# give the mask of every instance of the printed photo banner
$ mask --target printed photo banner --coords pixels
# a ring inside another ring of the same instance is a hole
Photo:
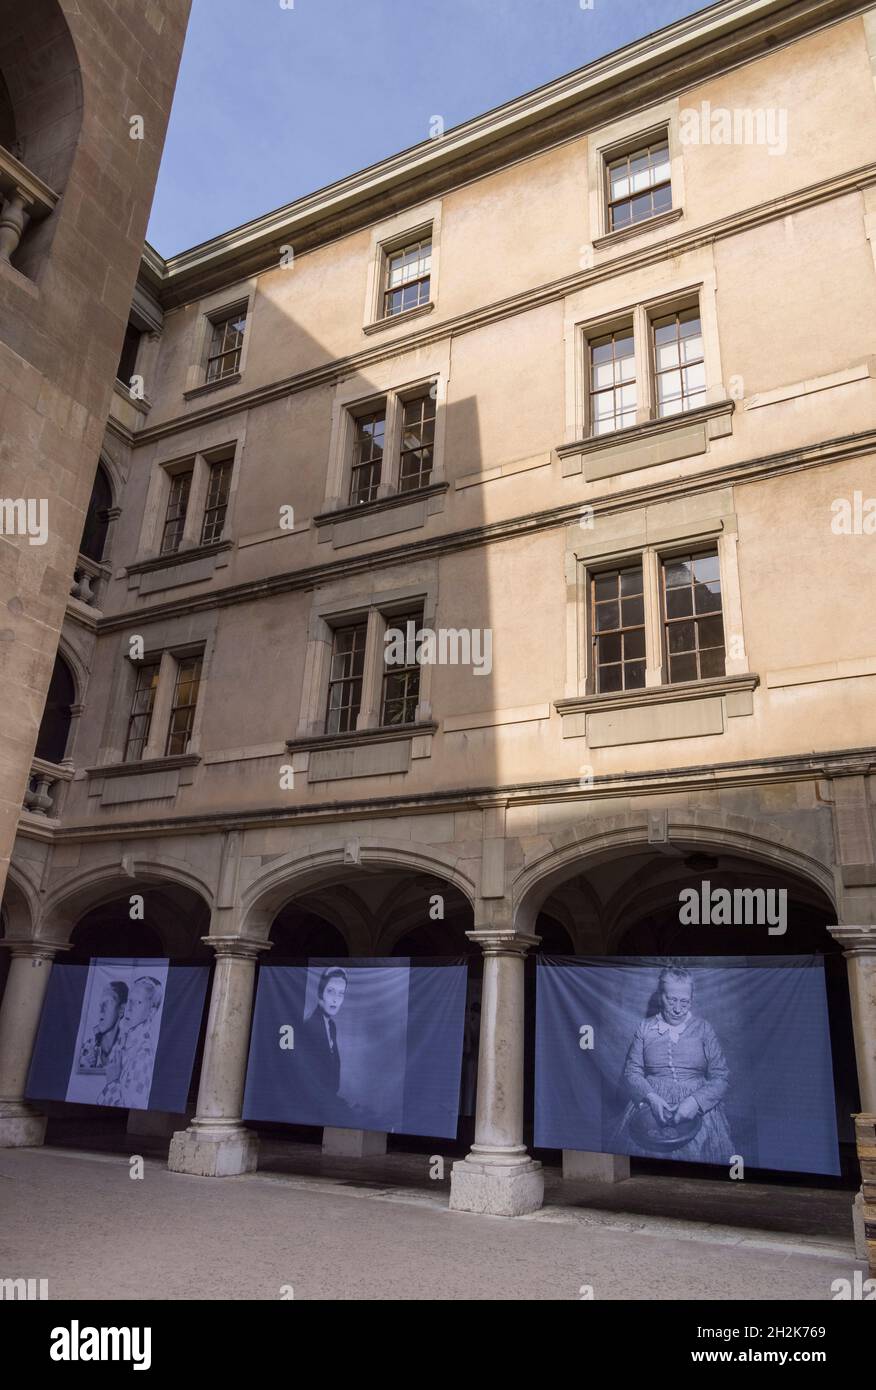
[[[176,966],[166,959],[127,959],[98,958],[85,965],[57,964],[52,967],[25,1094],[33,1100],[57,1100],[103,1106],[182,1113],[186,1108],[209,974],[207,966]]]
[[[313,959],[302,965],[260,965],[248,1064],[243,1115],[250,1120],[394,1132],[452,1138],[457,1134],[467,975],[465,964],[434,965],[397,958]]]
[[[835,1175],[840,1173],[829,1025],[823,964],[820,957],[687,958],[683,959],[540,957],[537,974],[535,1145],[727,1166],[741,1157],[747,1167]]]

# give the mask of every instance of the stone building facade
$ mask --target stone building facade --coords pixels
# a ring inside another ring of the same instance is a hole
[[[2,0],[0,7],[0,559],[3,587],[2,652],[3,721],[0,730],[0,892],[5,878],[24,795],[31,801],[46,795],[31,777],[33,756],[69,595],[86,579],[77,558],[145,235],[191,0],[83,0]]]
[[[452,1206],[513,1214],[539,1205],[544,1175],[528,1144],[527,1037],[534,950],[596,955],[825,954],[841,1113],[876,1114],[876,828],[873,809],[875,652],[871,616],[876,420],[872,323],[876,314],[876,11],[839,0],[716,5],[458,128],[166,262],[147,250],[135,302],[128,367],[144,398],[118,384],[101,457],[103,536],[88,600],[69,601],[60,647],[74,696],[62,760],[45,764],[45,802],[21,813],[4,912],[14,960],[0,1019],[6,1046],[4,1142],[39,1142],[42,1121],[21,1099],[46,974],[29,966],[60,951],[153,954],[215,961],[195,1114],[171,1141],[170,1166],[206,1176],[249,1171],[257,1163],[257,1137],[240,1115],[256,963],[264,955],[469,955],[482,999],[475,1141],[452,1171]],[[699,884],[786,891],[789,926],[781,938],[756,925],[680,927],[679,891]],[[438,660],[385,665],[386,633],[434,632]],[[601,1159],[567,1155],[568,1171],[599,1171]],[[144,899],[145,921],[129,920],[132,894]]]

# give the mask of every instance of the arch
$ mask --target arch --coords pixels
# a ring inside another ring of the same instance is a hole
[[[242,934],[266,940],[274,917],[292,899],[311,889],[342,880],[352,872],[370,868],[425,873],[453,884],[473,907],[476,889],[473,881],[460,867],[456,857],[433,846],[421,846],[409,841],[363,840],[357,844],[357,857],[349,856],[344,843],[321,851],[286,855],[275,860],[249,884],[242,896],[240,929]]]
[[[65,883],[49,893],[41,912],[38,936],[42,939],[65,945],[79,919],[95,908],[111,902],[116,898],[136,892],[138,885],[145,886],[175,885],[192,891],[203,900],[212,915],[213,895],[209,885],[184,862],[162,856],[146,860],[132,860],[124,868],[118,861],[100,866],[90,866],[65,879]]]
[[[805,842],[783,827],[777,828],[772,821],[718,811],[692,812],[672,808],[667,815],[670,846],[731,853],[781,869],[819,888],[835,910],[836,906],[835,887],[831,866],[814,852],[810,842]],[[554,888],[598,863],[633,851],[648,852],[656,848],[648,839],[648,814],[641,812],[597,819],[589,823],[586,833],[572,828],[555,837],[549,848],[525,865],[512,882],[511,892],[516,930],[531,931],[538,913]]]
[[[58,196],[64,191],[77,149],[82,125],[83,103],[81,68],[72,34],[59,0],[0,0],[0,32],[3,36],[4,67],[1,75],[9,102],[3,117],[3,130],[14,139],[11,153]],[[48,216],[43,220],[31,224],[12,261],[24,273],[30,275],[54,234],[55,216]]]
[[[108,512],[113,508],[113,490],[109,475],[101,456],[96,469],[78,553],[97,563],[103,561],[109,526]]]
[[[9,863],[2,901],[4,921],[3,939],[30,939],[36,935],[35,927],[39,914],[39,904],[38,891],[35,885],[31,884],[15,863]]]
[[[76,701],[76,684],[69,666],[63,655],[57,651],[40,723],[35,750],[36,757],[55,764],[61,763],[66,756],[72,720],[72,709]]]

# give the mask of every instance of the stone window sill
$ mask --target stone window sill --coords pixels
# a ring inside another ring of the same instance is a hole
[[[126,567],[127,576],[141,574],[215,556],[233,548],[233,541],[228,538],[212,544],[195,546],[136,562]]]
[[[671,209],[635,224],[614,230],[594,239],[593,243],[594,251],[612,247],[616,244],[621,244],[653,230],[667,226],[679,220],[683,215],[683,208],[679,207]]]
[[[385,317],[368,324],[364,326],[363,332],[367,335],[375,334],[400,323],[406,323],[410,320],[425,316],[433,311],[435,307],[434,300],[398,314]]]
[[[214,381],[206,382],[198,386],[184,391],[182,396],[186,400],[190,400],[223,388],[239,383],[242,375],[239,371],[227,375]]]
[[[114,383],[114,391],[122,400],[144,415],[148,414],[151,408],[151,403],[146,397],[140,398],[131,396],[130,392],[129,385],[117,377]]]
[[[556,447],[564,478],[585,472],[586,481],[591,481],[707,452],[710,440],[730,435],[735,401],[726,399],[666,418],[657,418],[603,435],[587,437]]]
[[[201,761],[201,755],[193,752],[188,754],[167,756],[95,766],[84,769],[84,775],[88,780],[128,776],[140,776],[153,772],[161,772],[197,766]]]
[[[419,722],[400,725],[383,726],[340,734],[318,734],[302,736],[287,740],[286,747],[289,752],[310,752],[325,749],[352,748],[367,744],[406,739],[410,740],[420,736],[432,734],[437,731],[437,724],[433,722]]]
[[[420,488],[404,492],[398,492],[366,503],[354,504],[345,504],[333,510],[325,511],[313,517],[314,527],[321,528],[336,522],[348,520],[357,517],[377,513],[439,495],[447,491],[450,485],[445,481],[437,481]]]
[[[726,733],[728,719],[753,714],[753,692],[760,682],[755,673],[733,675],[607,694],[594,694],[558,700],[554,705],[561,717],[564,738],[584,738],[588,747],[609,749],[634,744],[716,736]]]

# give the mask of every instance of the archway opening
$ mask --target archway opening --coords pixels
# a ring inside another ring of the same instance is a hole
[[[112,506],[112,492],[109,480],[102,464],[98,462],[79,549],[79,553],[99,564],[103,559],[109,523],[109,511]]]
[[[598,1194],[592,1188],[580,1203],[651,1214],[676,1215],[682,1194],[688,1216],[745,1224],[734,1188],[807,1189],[826,1204],[816,1217],[846,1236],[849,1222],[848,1197],[858,1184],[851,1117],[858,1104],[854,1050],[845,960],[827,928],[836,921],[836,912],[823,886],[777,855],[757,857],[730,845],[674,842],[664,847],[627,846],[593,860],[571,863],[553,879],[536,916],[536,931],[544,937],[540,950],[547,954],[567,954],[547,949],[545,928],[551,920],[562,923],[573,943],[571,953],[578,956],[641,958],[648,961],[694,958],[821,956],[824,965],[842,1175],[837,1177],[748,1168],[748,1184],[729,1183],[727,1170],[710,1165],[630,1157],[630,1178],[656,1181],[637,1190],[635,1183],[606,1184]],[[719,890],[757,892],[784,894],[784,931],[769,932],[769,924],[737,915],[735,923],[687,920],[691,893],[714,900]],[[759,1216],[762,1224],[793,1230],[792,1195],[770,1212],[766,1200]],[[563,1156],[553,1150],[538,1153],[544,1162],[559,1165]]]
[[[76,700],[75,683],[69,667],[63,657],[57,654],[43,712],[35,750],[36,757],[55,764],[61,763],[66,755],[72,717],[72,708]]]
[[[306,964],[308,960],[365,959],[428,962],[466,961],[469,966],[469,990],[458,1129],[456,1141],[392,1133],[386,1139],[386,1157],[376,1156],[374,1164],[389,1163],[400,1182],[427,1180],[427,1165],[421,1156],[436,1152],[463,1156],[472,1138],[478,1033],[472,1031],[471,1013],[478,1010],[482,952],[465,935],[473,926],[472,906],[462,890],[436,874],[400,868],[334,865],[284,900],[282,888],[273,890],[274,914],[269,931],[271,951],[260,959],[259,969],[274,964]],[[324,1132],[321,1127],[263,1123],[252,1124],[262,1137],[259,1166],[265,1170],[312,1172],[342,1161],[322,1151]]]

